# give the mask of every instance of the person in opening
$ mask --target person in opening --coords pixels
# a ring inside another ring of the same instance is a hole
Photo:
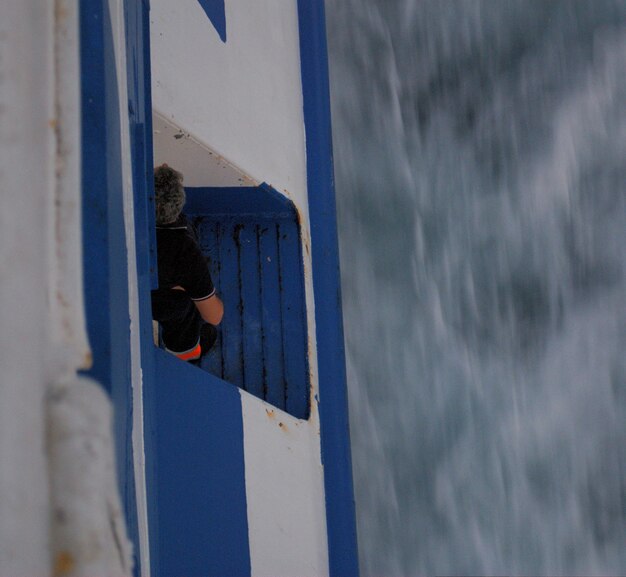
[[[161,339],[166,349],[181,359],[199,364],[200,358],[213,346],[217,336],[216,326],[221,322],[224,310],[223,303],[216,294],[206,260],[199,247],[193,228],[182,211],[185,201],[183,174],[164,164],[154,169],[158,274],[159,288],[151,293],[153,319],[159,322],[162,328]]]

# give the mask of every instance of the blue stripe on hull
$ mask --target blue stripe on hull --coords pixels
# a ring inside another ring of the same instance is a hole
[[[356,528],[352,474],[341,303],[335,199],[334,195],[329,86],[325,27],[324,0],[298,0],[301,65],[306,143],[307,177],[312,246],[313,279],[315,299],[318,363],[319,369],[321,444],[324,472],[329,558],[329,572],[331,577],[356,577],[359,572],[357,551]]]
[[[226,22],[225,5],[224,0],[198,0],[201,6],[210,20],[218,34],[222,42],[226,42]]]
[[[83,267],[85,310],[88,336],[93,355],[93,366],[86,374],[98,381],[110,396],[114,407],[114,429],[120,491],[126,515],[129,536],[134,543],[138,542],[132,441],[130,433],[132,425],[132,405],[127,254],[124,215],[120,113],[112,25],[108,4],[97,0],[84,0],[80,5],[81,92],[81,128]],[[139,560],[135,559],[135,571],[139,572]]]
[[[158,542],[152,547],[158,551],[158,560],[153,567],[154,574],[164,577],[181,576],[189,577],[247,577],[251,573],[248,532],[241,398],[238,390],[160,350],[156,350],[156,381],[151,392],[153,415],[156,489],[150,509],[157,516]]]

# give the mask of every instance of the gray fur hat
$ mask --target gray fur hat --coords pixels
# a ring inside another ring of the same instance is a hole
[[[183,175],[166,164],[162,164],[154,169],[155,202],[156,206],[156,224],[159,225],[169,224],[175,221],[180,214],[185,203],[185,194],[183,186]]]

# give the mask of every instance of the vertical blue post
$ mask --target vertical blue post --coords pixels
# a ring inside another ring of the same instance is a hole
[[[124,217],[120,115],[126,111],[120,111],[112,25],[107,2],[99,0],[84,0],[80,5],[81,96],[81,133],[83,257],[84,292],[87,331],[93,356],[93,367],[86,373],[99,382],[110,396],[114,407],[114,430],[119,484],[129,535],[134,544],[138,541],[132,438],[132,405],[130,343],[130,327],[126,236]]]
[[[157,283],[155,218],[153,178],[152,121],[149,26],[149,0],[125,0],[124,4],[126,40],[128,104],[134,201],[134,214],[139,316],[140,348],[142,374],[142,385],[144,389],[144,432],[147,496],[150,513],[155,511],[158,503],[153,479],[156,466],[153,447],[154,437],[154,422],[151,389],[154,385],[154,347],[152,341],[152,323],[150,291]],[[148,518],[150,543],[153,548],[152,557],[156,554],[155,544],[158,540],[158,525],[156,512]],[[138,535],[135,541],[135,575],[141,574]],[[149,568],[143,573],[154,573]]]
[[[324,5],[323,0],[298,0],[301,66],[306,143],[307,175],[312,244],[313,284],[314,283],[320,392],[321,445],[324,464],[329,561],[330,577],[356,577],[359,573],[350,444],[339,270],[335,199],[334,194],[329,90]]]

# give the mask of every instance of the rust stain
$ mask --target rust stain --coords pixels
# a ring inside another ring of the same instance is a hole
[[[60,23],[68,17],[69,13],[68,9],[64,1],[57,1],[55,4],[55,12],[56,20]]]
[[[70,552],[66,551],[60,551],[56,556],[54,564],[53,575],[56,577],[60,577],[69,573],[74,569],[75,565],[75,561],[73,556]]]
[[[295,203],[295,202],[291,193],[288,189],[284,188],[283,187],[282,192],[295,206]],[[296,208],[296,212],[297,211],[297,207],[294,208]]]
[[[310,418],[314,416],[317,412],[317,408],[319,403],[319,399],[316,388],[317,382],[317,373],[314,373],[313,369],[310,366],[309,369],[308,376],[310,385],[309,398]],[[310,338],[308,342],[309,350],[309,354],[312,355],[312,344]]]
[[[92,368],[93,364],[93,356],[91,351],[87,351],[89,352],[86,352],[82,360],[82,364],[80,368],[84,370],[87,370]]]
[[[297,205],[296,205],[294,201],[294,207],[296,212],[296,216],[298,228],[302,228],[302,217],[301,212]]]
[[[48,121],[48,123],[49,127],[54,130],[56,130],[58,122],[56,118],[53,118]]]
[[[274,419],[275,416],[274,411],[275,410],[266,409],[266,413],[270,419]]]

